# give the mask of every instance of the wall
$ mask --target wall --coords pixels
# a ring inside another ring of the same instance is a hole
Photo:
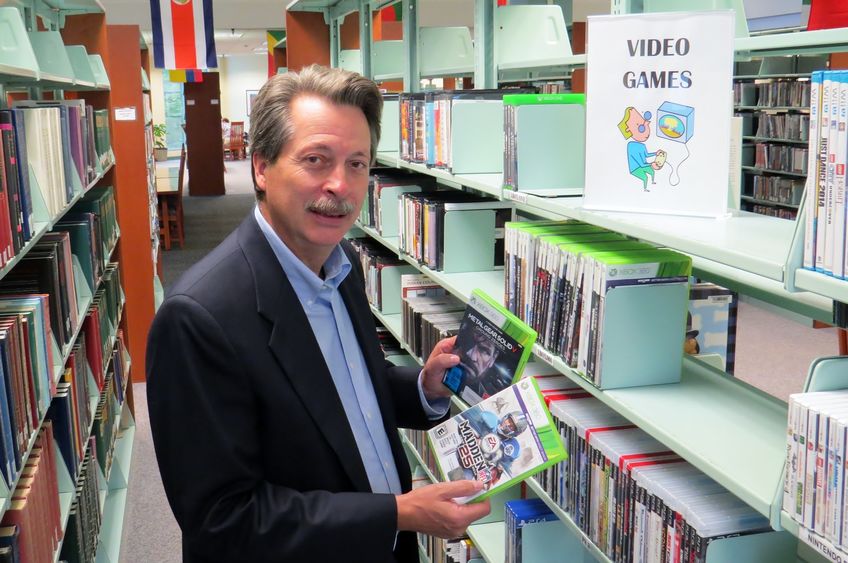
[[[246,90],[258,90],[267,80],[267,55],[263,54],[253,55],[229,55],[219,59],[219,68],[221,83],[221,115],[233,121],[245,121],[245,131],[249,130],[249,120],[246,114]]]
[[[165,123],[164,101],[162,69],[155,68],[151,68],[149,79],[151,91],[151,103],[154,123]]]

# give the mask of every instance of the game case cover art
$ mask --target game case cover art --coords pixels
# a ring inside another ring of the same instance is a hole
[[[467,479],[482,481],[484,489],[475,495],[455,500],[462,503],[481,500],[566,458],[567,454],[534,378],[526,378],[435,427],[428,432],[429,441],[443,479],[450,481]]]
[[[537,336],[535,331],[479,290],[474,290],[464,314],[452,353],[460,356],[460,363],[446,371],[442,382],[468,404],[473,405],[501,391],[519,378],[522,370],[528,359]]]

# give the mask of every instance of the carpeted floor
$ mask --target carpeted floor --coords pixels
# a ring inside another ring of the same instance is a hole
[[[785,401],[790,393],[800,391],[810,363],[815,357],[837,354],[836,334],[833,329],[815,330],[749,303],[742,303],[739,310],[737,339],[736,376]],[[155,459],[150,433],[144,384],[134,384],[136,415],[136,428],[121,563],[176,563],[181,561],[180,533],[166,501]],[[164,284],[166,291],[187,268],[215,246],[238,225],[254,204],[249,165],[245,161],[227,162],[226,187],[228,195],[214,198],[184,197],[186,247],[165,252],[163,256]]]

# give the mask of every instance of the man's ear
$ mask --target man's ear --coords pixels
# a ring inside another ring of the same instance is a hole
[[[266,172],[269,165],[268,161],[259,154],[254,153],[252,156],[252,171],[256,187],[262,191],[265,191],[267,187],[267,183]]]

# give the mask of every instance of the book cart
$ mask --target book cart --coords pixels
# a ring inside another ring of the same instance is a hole
[[[534,354],[688,461],[769,519],[774,532],[714,541],[710,544],[707,561],[817,561],[820,557],[798,540],[799,528],[781,511],[785,460],[787,404],[695,359],[684,358],[680,383],[600,390],[537,343]],[[502,171],[486,169],[458,174],[403,161],[398,157],[396,101],[388,101],[383,123],[383,139],[377,159],[379,165],[427,174],[444,186],[486,194],[513,202],[517,213],[538,219],[576,219],[687,253],[692,257],[695,275],[803,316],[839,325],[848,302],[848,283],[802,268],[803,204],[795,221],[741,211],[724,220],[592,211],[582,209],[582,197],[571,197],[573,190],[539,192],[502,190]],[[586,56],[572,54],[566,22],[558,6],[496,6],[493,0],[474,1],[475,44],[472,71],[466,67],[452,76],[473,75],[476,88],[492,88],[503,82],[568,76],[572,70],[585,67]],[[419,79],[436,76],[427,72],[425,60],[464,60],[464,50],[454,53],[446,41],[424,51],[416,14],[427,1],[403,0],[403,36],[393,72],[378,66],[377,57],[388,48],[370,41],[370,15],[389,2],[299,0],[288,5],[287,19],[322,14],[331,23],[325,28],[331,63],[356,70],[377,80],[404,77],[404,91],[419,91]],[[770,57],[799,54],[816,56],[848,50],[848,29],[834,29],[758,36],[736,35],[735,48],[738,61],[771,61]],[[475,287],[495,296],[503,295],[503,271],[450,272],[430,270],[399,250],[397,236],[381,236],[375,229],[360,225],[359,229],[465,302]],[[557,513],[567,534],[557,534],[557,546],[567,545],[569,561],[610,561],[531,477],[525,484]],[[489,563],[504,561],[504,531],[498,506],[494,503],[491,517],[468,528],[471,537]],[[845,359],[828,357],[813,364],[805,391],[846,388]],[[351,12],[360,13],[360,53],[339,52],[338,23]],[[554,538],[526,538],[525,561],[560,560],[546,552]],[[373,307],[374,316],[411,352],[403,340],[400,314],[385,314]],[[408,438],[403,437],[413,464],[427,466]],[[757,62],[756,78],[775,78],[769,64]],[[474,139],[474,127],[469,128],[465,142],[484,146],[492,139]],[[397,281],[383,286],[383,295],[399,296]],[[631,2],[613,2],[613,13],[628,13]],[[665,2],[644,2],[656,12],[669,7]],[[295,42],[289,42],[289,68],[299,68],[292,61]],[[463,253],[463,243],[454,240],[450,252]],[[554,30],[543,38],[536,30],[545,28]],[[721,6],[739,8],[742,2],[727,2]],[[789,78],[784,68],[778,78]],[[662,298],[653,305],[662,309]]]
[[[87,412],[88,427],[78,429],[80,465],[69,472],[58,440],[42,445],[42,453],[52,449],[55,474],[45,478],[57,484],[59,500],[47,499],[42,506],[29,504],[32,525],[51,520],[46,511],[56,510],[57,536],[50,546],[39,546],[39,559],[58,561],[64,544],[73,540],[78,550],[102,563],[119,561],[135,427],[130,373],[142,373],[147,328],[153,316],[153,264],[151,256],[151,228],[147,208],[141,60],[139,51],[140,33],[136,26],[108,26],[99,0],[81,0],[46,3],[39,0],[0,2],[0,18],[4,47],[0,51],[0,109],[11,107],[15,100],[82,100],[108,122],[105,150],[98,149],[95,176],[85,185],[74,179],[73,196],[58,212],[48,212],[46,187],[38,185],[32,162],[50,157],[40,152],[28,155],[33,207],[32,236],[0,273],[5,278],[22,260],[65,217],[105,202],[106,206],[94,211],[110,233],[97,253],[102,256],[105,275],[89,284],[82,264],[91,263],[96,249],[73,246],[73,274],[78,320],[63,347],[49,334],[53,350],[52,383],[60,382],[88,315],[101,308],[102,366],[83,361],[88,394],[73,407]],[[43,433],[47,413],[45,408],[20,458],[23,468]],[[13,493],[22,477],[19,469],[11,487],[0,485],[0,514],[5,514],[13,505]],[[114,311],[103,311],[103,292],[110,288],[116,297]],[[80,534],[69,533],[69,519],[85,530]],[[85,532],[90,534],[83,547],[76,545]],[[47,397],[48,405],[59,400],[54,395]]]

